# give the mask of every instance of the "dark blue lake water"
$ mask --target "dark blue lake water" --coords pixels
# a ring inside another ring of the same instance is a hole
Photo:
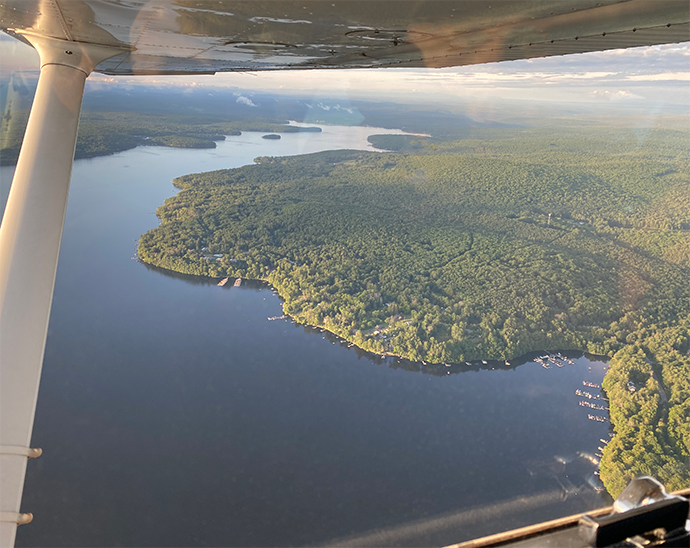
[[[257,132],[229,138],[214,150],[140,148],[112,156],[75,162],[32,445],[43,448],[44,456],[29,463],[22,509],[34,513],[34,523],[19,528],[17,546],[285,546],[344,542],[350,545],[426,545],[451,543],[603,505],[607,498],[590,487],[593,454],[608,435],[608,425],[591,421],[575,393],[584,380],[600,384],[607,364],[575,353],[575,365],[545,369],[527,357],[507,367],[497,363],[480,366],[429,366],[366,355],[318,331],[266,318],[283,314],[278,297],[260,283],[221,288],[209,281],[167,274],[132,260],[139,235],[157,225],[154,209],[175,192],[170,180],[183,174],[244,165],[261,155],[286,155],[338,148],[367,148],[366,135],[391,131],[372,128],[325,127],[321,134],[284,134],[280,141],[263,140]],[[11,178],[11,168],[0,171],[5,191]]]

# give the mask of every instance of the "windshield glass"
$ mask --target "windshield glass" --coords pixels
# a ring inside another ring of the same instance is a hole
[[[690,216],[688,43],[449,69],[320,71],[181,77],[110,77],[94,74],[87,81],[32,442],[46,453],[28,466],[22,507],[36,515],[32,524],[18,528],[17,546],[90,546],[445,545],[608,505],[634,476],[653,475],[672,490],[690,486]],[[30,47],[2,35],[2,201],[5,203],[38,76],[38,57]]]

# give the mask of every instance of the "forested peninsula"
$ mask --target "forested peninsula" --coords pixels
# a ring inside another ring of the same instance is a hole
[[[371,142],[391,152],[336,151],[288,158],[257,157],[256,165],[181,177],[173,182],[181,191],[157,210],[162,225],[141,236],[138,251],[141,261],[178,272],[211,277],[242,277],[266,280],[282,295],[284,311],[298,322],[323,327],[366,350],[439,363],[478,359],[508,359],[542,348],[575,349],[612,357],[604,386],[610,402],[612,424],[617,434],[605,449],[600,476],[614,497],[634,475],[653,474],[673,489],[690,484],[690,186],[687,132],[667,130],[628,131],[584,128],[552,129],[472,128],[459,139],[377,135]],[[627,382],[639,388],[631,394]]]

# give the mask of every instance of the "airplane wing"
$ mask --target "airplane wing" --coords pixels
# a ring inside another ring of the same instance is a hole
[[[683,0],[319,0],[0,0],[0,29],[36,47],[41,57],[41,75],[0,232],[0,546],[13,546],[17,524],[30,520],[30,514],[19,514],[27,458],[41,454],[30,446],[32,428],[84,83],[90,71],[113,75],[163,74],[201,74],[228,71],[404,67],[448,67],[686,41],[690,39],[690,2]]]
[[[123,48],[123,53],[100,63],[95,70],[109,75],[203,73],[288,69],[396,67],[447,67],[686,41],[690,39],[690,3],[685,0],[532,0],[457,1],[443,0],[326,0],[285,1],[229,0],[150,0],[146,1],[70,0],[5,0],[0,6],[0,27],[8,33],[29,32],[69,41]]]

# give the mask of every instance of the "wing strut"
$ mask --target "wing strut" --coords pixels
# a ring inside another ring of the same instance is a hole
[[[19,513],[24,480],[28,458],[39,456],[41,451],[30,448],[31,437],[61,239],[85,80],[96,64],[123,51],[119,49],[48,38],[24,32],[25,36],[39,52],[41,65],[39,81],[0,230],[0,547],[13,547],[17,525],[31,520],[32,515]]]

